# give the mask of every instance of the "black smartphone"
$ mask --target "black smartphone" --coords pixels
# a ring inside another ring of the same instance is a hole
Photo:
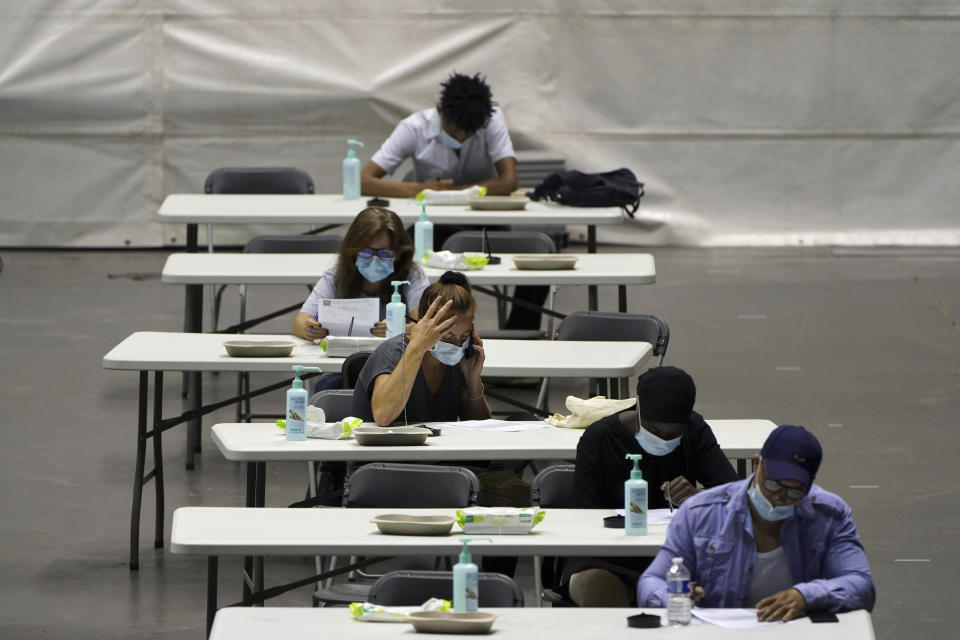
[[[390,201],[386,199],[378,197],[375,197],[369,200],[368,200],[366,204],[371,207],[375,206],[380,207],[387,207],[390,205]]]
[[[834,613],[826,612],[813,612],[809,613],[809,617],[812,623],[816,623],[839,622],[838,617]]]
[[[474,343],[473,345],[472,334],[468,339],[468,343],[464,351],[464,358],[471,358],[475,354]],[[476,332],[475,327],[471,327],[471,333]]]
[[[425,428],[431,431],[431,435],[427,437],[433,437],[441,435],[442,430],[438,427],[431,427],[425,424],[421,423],[422,424],[408,425],[411,427]]]

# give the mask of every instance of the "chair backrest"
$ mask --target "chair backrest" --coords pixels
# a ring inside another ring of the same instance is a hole
[[[372,586],[367,598],[368,602],[385,606],[413,606],[422,604],[431,597],[452,600],[453,583],[452,572],[430,571],[413,571],[397,570],[384,574]],[[496,607],[524,607],[524,599],[522,591],[516,582],[508,576],[497,573],[479,573],[478,588],[479,606],[483,608]]]
[[[548,508],[577,508],[573,493],[573,488],[575,465],[554,465],[540,471],[534,479],[531,485],[531,501],[533,505]]]
[[[490,253],[557,253],[555,242],[544,233],[531,231],[487,231],[489,249]],[[483,250],[483,231],[463,231],[452,234],[443,244],[442,249],[457,252],[471,251],[478,252]]]
[[[356,469],[348,478],[344,488],[343,507],[423,508],[460,508],[475,505],[479,489],[479,481],[474,473],[462,467],[391,463],[371,463]]]
[[[341,368],[341,374],[343,379],[342,384],[344,389],[353,389],[367,360],[373,352],[371,351],[359,351],[348,356],[344,361]]]
[[[353,391],[350,389],[326,389],[313,394],[309,399],[308,404],[323,409],[327,421],[333,421],[340,420],[352,414]]]
[[[337,253],[343,238],[338,235],[266,235],[254,237],[244,247],[244,253]]]
[[[670,337],[669,327],[664,320],[654,315],[621,313],[615,312],[579,311],[570,314],[559,323],[555,339],[562,340],[633,341],[649,342],[653,347],[653,355],[659,356],[658,365],[662,365]]]
[[[217,169],[210,173],[205,182],[204,192],[210,194],[314,194],[314,181],[307,173],[293,167],[225,167]]]

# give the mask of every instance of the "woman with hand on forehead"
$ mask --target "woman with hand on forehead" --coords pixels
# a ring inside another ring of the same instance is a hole
[[[361,372],[355,387],[353,401],[353,415],[386,426],[403,419],[410,423],[480,419],[491,418],[491,412],[486,402],[480,376],[484,360],[483,343],[473,325],[477,306],[468,279],[461,273],[449,271],[443,274],[438,282],[427,287],[420,298],[419,319],[406,336],[397,336],[386,341],[373,352]]]
[[[322,339],[328,335],[328,330],[317,321],[317,313],[321,300],[371,297],[380,298],[379,322],[371,327],[358,327],[353,335],[372,335],[384,338],[386,334],[385,310],[393,290],[390,281],[405,280],[411,284],[399,287],[400,296],[412,313],[416,309],[423,291],[427,288],[429,282],[423,270],[413,262],[414,246],[397,213],[381,207],[368,207],[359,213],[350,226],[340,247],[337,263],[326,271],[305,302],[294,320],[293,334],[308,340]]]

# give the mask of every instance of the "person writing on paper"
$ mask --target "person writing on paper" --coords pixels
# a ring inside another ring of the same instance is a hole
[[[407,279],[410,283],[399,288],[402,299],[411,313],[415,313],[422,294],[429,282],[422,268],[413,262],[414,246],[399,217],[392,211],[379,207],[369,207],[360,212],[351,224],[340,246],[336,264],[327,270],[315,286],[294,320],[293,333],[299,337],[309,340],[323,339],[329,332],[316,320],[320,301],[324,299],[375,297],[380,299],[380,321],[373,326],[355,330],[354,335],[371,334],[378,337],[386,336],[385,310],[393,290],[390,281]]]
[[[446,271],[437,282],[427,287],[420,299],[419,319],[407,336],[397,336],[384,342],[369,357],[358,378],[353,395],[353,415],[386,427],[398,419],[411,423],[491,418],[491,412],[486,402],[480,376],[484,360],[483,343],[472,324],[477,306],[467,279],[462,273]]]
[[[756,471],[750,478],[710,489],[688,499],[671,520],[665,544],[637,584],[637,599],[640,607],[666,607],[667,592],[665,576],[673,557],[681,557],[697,584],[691,596],[701,607],[756,607],[759,621],[788,621],[809,612],[837,612],[864,608],[871,611],[875,601],[875,591],[869,565],[848,505],[841,498],[813,484],[822,459],[822,449],[816,437],[801,426],[780,425],[767,438],[759,456],[754,459]]]
[[[474,185],[486,186],[489,195],[508,195],[517,188],[516,158],[502,112],[494,104],[490,88],[480,75],[470,76],[454,73],[442,85],[441,99],[435,107],[414,113],[400,122],[388,138],[361,171],[361,191],[365,195],[412,198],[424,189],[463,188]],[[392,173],[408,158],[413,160],[413,171],[399,183],[384,178]]]
[[[629,478],[632,464],[625,454],[641,454],[640,469],[649,486],[648,505],[652,510],[679,505],[704,489],[697,486],[710,487],[737,480],[736,472],[719,446],[710,426],[694,408],[696,387],[691,376],[678,367],[662,366],[649,369],[637,379],[637,406],[602,418],[587,428],[578,443],[573,490],[575,500],[580,508],[622,509],[624,504],[624,481]],[[631,571],[621,575],[577,561],[570,561],[564,574],[569,574],[569,591],[572,601],[581,606],[627,606],[632,600],[636,577],[649,561],[639,558],[623,558],[615,562]]]

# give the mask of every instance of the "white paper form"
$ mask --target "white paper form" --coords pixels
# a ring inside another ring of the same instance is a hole
[[[647,522],[648,526],[653,525],[668,525],[672,519],[673,513],[668,509],[648,509],[647,518]],[[625,514],[625,509],[614,509],[616,515],[623,517]]]
[[[781,624],[786,624],[782,622],[758,622],[756,609],[719,609],[694,607],[691,614],[702,622],[728,629],[740,629]]]
[[[379,320],[379,298],[356,298],[354,299],[324,299],[319,302],[316,320],[334,336],[370,336],[370,330]]]
[[[504,420],[487,419],[489,420],[473,420],[445,423],[437,426],[443,428],[456,428],[488,431],[513,432],[555,428],[544,422],[502,421]]]

